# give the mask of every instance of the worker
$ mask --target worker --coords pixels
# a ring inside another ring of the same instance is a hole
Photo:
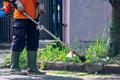
[[[11,0],[8,2],[9,1],[7,0],[7,2],[5,1],[4,0],[3,5],[4,3],[8,3],[7,7],[8,5],[9,7],[9,3],[12,3],[15,8],[14,10],[13,17],[14,18],[13,25],[13,34],[11,48],[11,73],[14,74],[23,74],[21,73],[25,74],[21,71],[21,68],[19,66],[19,61],[20,53],[24,50],[22,49],[26,48],[27,54],[27,74],[45,74],[44,72],[40,72],[38,68],[37,69],[36,59],[38,47],[39,37],[39,31],[36,27],[36,24],[29,19],[24,15],[23,16],[22,12],[25,12],[34,19],[37,20],[38,16],[38,12],[42,12],[40,13],[44,14],[44,10],[45,11],[43,7],[42,8],[38,5],[40,5],[38,1],[36,0],[15,0],[11,1]],[[6,12],[9,12],[10,9],[6,9],[9,10]],[[5,13],[8,14],[9,14],[9,13]],[[39,10],[41,11],[38,11]]]

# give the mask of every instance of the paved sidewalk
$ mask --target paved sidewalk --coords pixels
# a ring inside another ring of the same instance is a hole
[[[81,76],[76,74],[78,73],[72,74],[55,74],[55,71],[46,71],[46,75],[13,75],[9,74],[9,69],[5,68],[0,68],[0,80],[120,80],[120,76],[118,75],[89,75]]]
[[[13,75],[9,73],[9,69],[3,68],[1,68],[0,71],[0,80],[81,80],[78,78],[72,78],[61,76],[57,76],[53,75],[49,72],[45,75]]]

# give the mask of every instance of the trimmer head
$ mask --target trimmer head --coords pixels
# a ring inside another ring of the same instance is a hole
[[[67,57],[71,58],[75,56],[76,56],[76,52],[71,50],[66,56]]]
[[[81,56],[74,51],[73,50],[69,50],[71,51],[65,56],[71,58],[77,56],[78,56],[81,61],[83,62],[87,61],[86,60],[85,56]]]

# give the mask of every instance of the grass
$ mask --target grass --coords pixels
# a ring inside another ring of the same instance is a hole
[[[70,62],[72,62],[79,65],[82,64],[83,64],[79,59],[76,55],[74,58],[67,58],[66,55],[68,54],[69,50],[63,46],[59,46],[55,47],[52,45],[48,45],[50,46],[47,46],[43,49],[38,50],[37,55],[38,53],[37,57],[37,61],[40,62],[41,62],[41,69],[44,69],[45,65],[45,62],[55,62],[60,61],[65,63]],[[86,62],[84,64],[91,64],[99,62],[103,62],[107,61],[107,58],[105,57],[104,56],[106,52],[105,45],[105,44],[102,40],[101,42],[97,41],[96,44],[91,44],[89,48],[86,50],[84,51],[80,48],[82,47],[76,48],[77,53],[81,55],[81,54],[86,56]],[[26,68],[27,64],[26,66],[26,50],[24,50],[21,54],[20,58],[20,62],[19,63],[22,68]],[[10,56],[7,56],[5,60],[5,65],[9,64],[10,62]]]
[[[69,50],[63,46],[61,47],[55,47],[51,45],[50,45],[48,46],[47,47],[43,49],[38,51],[38,60],[41,61],[46,61],[44,62],[53,61],[51,62],[60,61],[64,62],[75,61],[76,63],[77,56],[75,60],[73,59],[67,58],[66,56],[69,52]]]
[[[54,47],[51,45],[47,46],[47,47],[43,49],[38,51],[38,60],[41,61],[46,61],[44,62],[53,61],[53,62],[56,61],[65,61],[65,58],[63,58],[67,55],[65,54],[69,52],[67,48]]]
[[[63,70],[65,71],[48,71],[50,74],[58,76],[64,76],[72,78],[75,77],[81,77],[82,76],[83,77],[89,75],[88,73],[78,72],[69,71]]]
[[[65,71],[57,71],[53,72],[54,74],[67,75],[75,75],[80,76],[84,76],[88,75],[88,73],[78,72],[74,72],[63,70]]]
[[[107,49],[106,44],[104,38],[105,28],[102,35],[102,38],[99,42],[98,35],[97,35],[95,40],[96,40],[94,44],[92,43],[88,49],[86,51],[85,49],[86,59],[87,59],[86,64],[91,64],[96,63],[103,62],[103,63],[108,61],[108,57],[106,57]]]
[[[20,60],[19,63],[20,67],[23,68],[27,68],[26,59],[26,50],[25,49],[19,54],[21,54],[19,60]],[[10,55],[7,55],[5,58],[3,65],[5,66],[9,66],[10,64]]]
[[[59,46],[55,47],[52,45],[48,45],[50,46],[45,46],[47,47],[41,50],[38,50],[38,56],[37,60],[43,64],[40,65],[43,70],[44,66],[44,63],[47,62],[55,62],[60,61],[65,63],[69,62],[73,62],[77,64],[77,63],[81,63],[77,56],[73,58],[67,58],[66,55],[68,54],[69,50],[63,46]]]
[[[102,41],[99,42],[97,39],[96,44],[91,44],[89,48],[85,51],[86,55],[87,62],[86,60],[87,65],[88,64],[91,64],[97,62],[102,62],[106,61],[106,56],[105,58],[106,54],[106,44]]]
[[[42,70],[43,68],[44,70],[45,64],[45,62],[55,62],[60,61],[65,63],[70,62],[72,62],[79,65],[82,64],[83,64],[76,55],[74,58],[67,58],[66,55],[68,54],[69,50],[63,46],[56,46],[56,47],[52,45],[48,45],[50,46],[47,46],[43,49],[38,50],[37,61],[43,63],[40,65]],[[105,53],[106,53],[105,44],[103,41],[100,41],[100,42],[96,39],[97,40],[95,44],[91,44],[89,48],[86,50],[82,50],[82,48],[80,47],[76,48],[74,47],[74,48],[78,54],[83,55],[87,56],[86,57],[86,61],[85,64],[92,64],[94,63],[107,61],[106,57],[104,57]],[[19,63],[22,68],[26,68],[27,67],[26,62],[26,50],[22,51],[24,52],[21,52],[20,58],[20,62]],[[7,56],[5,60],[5,65],[6,65],[10,63],[10,56]],[[75,46],[77,44],[73,45]],[[76,44],[77,42],[75,41]]]
[[[84,72],[77,72],[69,71],[63,70],[65,71],[48,71],[48,73],[52,74],[58,76],[56,75],[62,76],[63,74],[63,76],[76,77],[88,77],[89,79],[90,76],[94,76],[95,78],[95,76],[99,77],[103,79],[104,78],[111,77],[111,74],[95,74],[97,73],[93,74],[89,74]]]

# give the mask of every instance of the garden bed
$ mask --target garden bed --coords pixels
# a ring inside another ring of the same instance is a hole
[[[109,73],[110,72],[115,71],[111,69],[119,69],[120,69],[119,64],[118,66],[114,66],[110,67],[106,64],[110,64],[108,63],[112,64],[114,63],[118,64],[120,59],[119,58],[119,54],[116,59],[116,57],[110,58],[106,56],[106,43],[105,45],[104,40],[100,41],[99,42],[97,38],[95,44],[91,44],[86,50],[81,47],[76,47],[77,42],[75,42],[75,46],[74,44],[73,48],[79,55],[84,56],[86,57],[86,61],[83,63],[79,60],[78,56],[76,56],[73,58],[67,58],[66,56],[69,51],[69,49],[68,49],[63,46],[61,46],[58,42],[57,46],[55,45],[51,45],[47,46],[43,49],[38,50],[37,61],[38,59],[38,65],[41,69],[50,70],[61,70],[78,71],[91,73],[98,72],[106,73],[108,69]],[[26,61],[26,50],[25,50],[21,53],[20,60],[20,67],[25,68],[27,68]],[[10,64],[10,56],[6,57],[4,65],[7,66]],[[112,71],[109,70],[109,68],[112,70]],[[120,70],[116,71],[118,72]]]

